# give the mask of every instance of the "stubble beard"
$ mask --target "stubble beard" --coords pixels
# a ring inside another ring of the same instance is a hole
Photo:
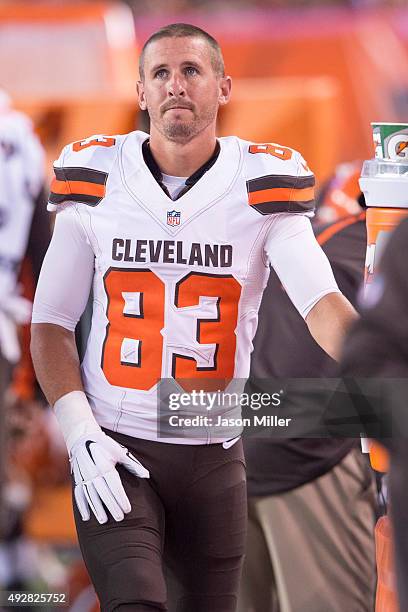
[[[160,117],[160,119],[150,113],[149,113],[151,121],[159,132],[167,139],[174,142],[180,142],[184,143],[189,142],[209,126],[216,119],[218,107],[207,109],[203,115],[197,116],[195,113],[192,119],[188,121],[174,121],[166,120],[165,115]]]
[[[192,139],[198,133],[197,128],[198,127],[195,120],[187,122],[164,122],[162,128],[163,126],[163,133],[168,140],[177,141],[188,141]]]

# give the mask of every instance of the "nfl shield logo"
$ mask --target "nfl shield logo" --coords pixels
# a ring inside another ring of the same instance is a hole
[[[167,214],[167,224],[171,226],[176,226],[180,225],[180,221],[181,213],[174,210],[172,211],[168,211]]]

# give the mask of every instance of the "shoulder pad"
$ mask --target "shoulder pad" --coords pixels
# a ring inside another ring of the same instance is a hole
[[[314,211],[314,195],[315,177],[300,154],[293,149],[273,143],[259,144],[245,143],[245,174],[249,205],[260,214],[265,215],[286,212],[302,213]]]
[[[54,169],[55,177],[51,184],[51,192],[49,197],[48,210],[56,210],[58,205],[68,202],[78,202],[93,206],[98,205],[105,196],[107,179],[111,168],[116,158],[120,144],[125,136],[113,136],[95,135],[83,140],[72,143],[64,147],[59,157],[54,163]]]

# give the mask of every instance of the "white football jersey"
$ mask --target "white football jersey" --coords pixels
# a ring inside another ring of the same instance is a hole
[[[65,147],[55,166],[56,177],[51,187],[50,208],[59,210],[54,236],[41,273],[32,321],[56,323],[73,330],[86,302],[91,282],[93,287],[92,325],[82,368],[84,386],[99,425],[140,438],[157,439],[157,389],[163,379],[176,379],[180,389],[187,388],[183,381],[194,379],[196,388],[220,387],[218,381],[247,378],[253,337],[257,326],[257,313],[271,264],[275,267],[292,301],[304,317],[323,295],[338,290],[326,258],[314,239],[307,214],[313,210],[314,177],[299,153],[278,145],[256,145],[234,137],[220,138],[220,153],[215,163],[184,195],[173,201],[156,181],[143,158],[142,145],[149,135],[139,131],[114,137],[96,136]]]
[[[34,207],[34,201],[38,195],[44,182],[44,159],[42,147],[33,131],[32,124],[28,117],[19,112],[13,110],[5,104],[2,108],[0,100],[0,301],[5,300],[15,289],[18,269],[26,250]]]

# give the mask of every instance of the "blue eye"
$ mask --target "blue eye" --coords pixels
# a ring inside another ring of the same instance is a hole
[[[155,78],[159,78],[160,79],[165,78],[165,77],[167,74],[167,70],[165,69],[159,69],[155,74]]]
[[[192,76],[198,74],[198,71],[196,67],[192,66],[187,66],[185,70],[186,74],[189,74],[187,75]]]

